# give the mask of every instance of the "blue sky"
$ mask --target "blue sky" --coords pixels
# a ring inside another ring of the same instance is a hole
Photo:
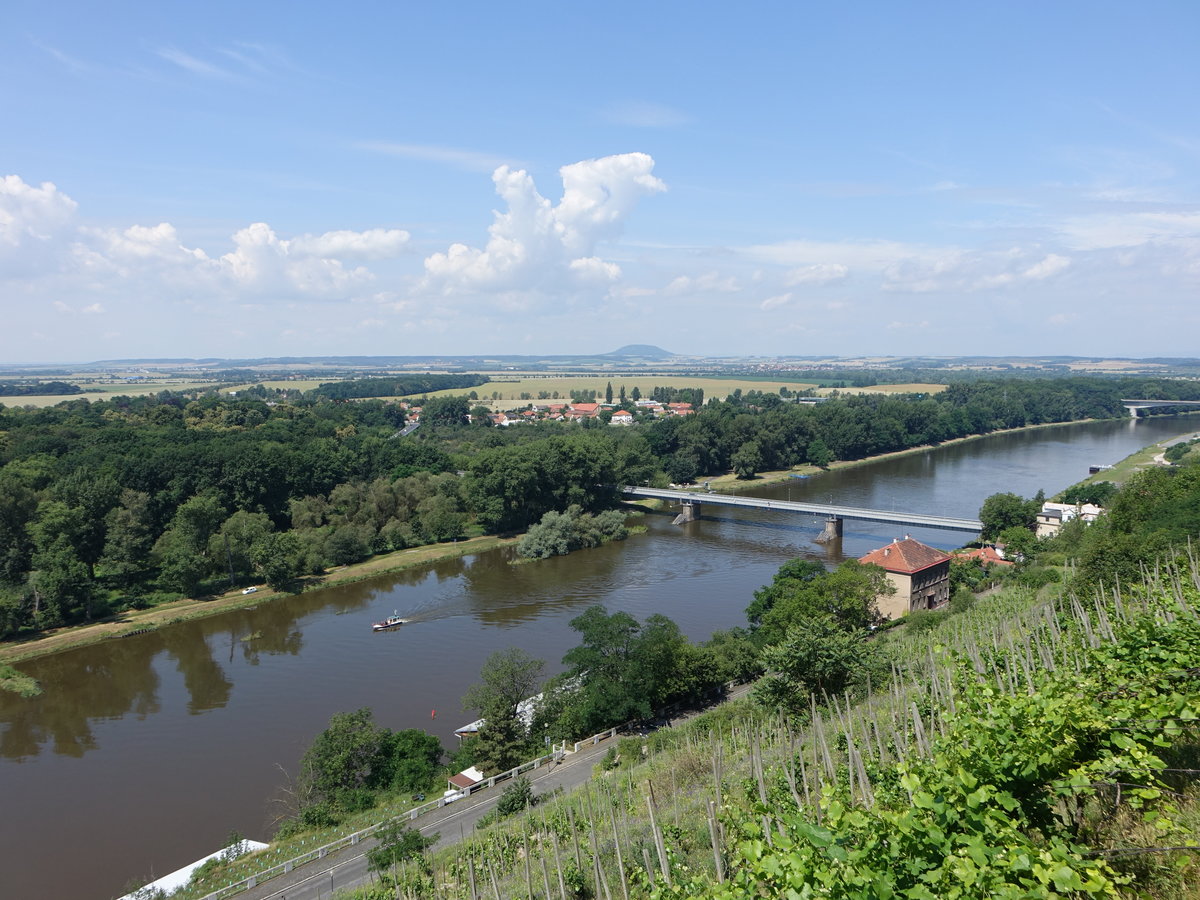
[[[0,46],[0,361],[78,361],[118,357],[602,352],[633,341],[701,355],[1200,355],[1200,59],[1198,3],[536,4],[459,4],[33,3],[9,0]]]

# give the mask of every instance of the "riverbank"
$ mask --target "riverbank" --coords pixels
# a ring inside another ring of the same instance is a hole
[[[811,477],[826,471],[852,468],[881,461],[915,455],[937,449],[1000,435],[1031,431],[1065,425],[1080,424],[1097,420],[1091,419],[1081,419],[1068,422],[1045,423],[964,436],[932,444],[925,444],[855,460],[835,460],[825,469],[807,464],[786,469],[758,473],[753,479],[741,479],[732,473],[703,479],[702,484],[707,484],[710,490],[720,493],[735,493],[764,485],[784,482],[793,477]],[[696,489],[701,490],[701,486],[697,484]]]
[[[142,610],[131,610],[97,623],[64,627],[25,640],[0,643],[0,663],[15,663],[174,623],[216,615],[232,609],[253,607],[293,595],[260,587],[256,593],[247,596],[236,590],[206,600],[184,599]],[[485,536],[448,544],[430,545],[373,557],[363,562],[340,568],[306,582],[306,590],[347,584],[423,565],[443,559],[478,553],[517,542],[520,535],[508,538]],[[1069,423],[1049,423],[962,437],[935,444],[927,444],[856,460],[834,462],[825,470],[807,464],[790,469],[763,473],[751,480],[739,480],[732,473],[706,479],[711,490],[734,493],[762,485],[785,482],[794,475],[816,475],[826,471],[863,466],[894,458],[924,453],[938,448],[1008,433],[1022,432],[1068,424],[1078,424],[1091,420],[1079,420]]]
[[[1190,432],[1149,445],[1114,464],[1110,468],[1091,474],[1079,484],[1089,484],[1106,481],[1122,485],[1137,473],[1145,469],[1160,466],[1169,466],[1170,464],[1165,458],[1165,451],[1175,444],[1200,437],[1200,432]]]
[[[297,594],[271,590],[264,586],[248,596],[236,589],[209,599],[183,599],[141,610],[129,610],[96,623],[58,628],[23,641],[8,642],[0,645],[0,663],[16,663],[180,622],[216,615],[233,609],[256,607],[264,603],[282,601]],[[376,556],[362,562],[334,569],[324,575],[304,579],[304,591],[348,584],[412,568],[441,560],[479,553],[515,543],[518,538],[483,536],[446,544],[428,545]]]

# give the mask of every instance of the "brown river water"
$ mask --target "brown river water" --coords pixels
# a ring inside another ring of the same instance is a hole
[[[547,661],[547,675],[560,670],[561,656],[577,642],[568,622],[593,603],[643,616],[668,614],[693,640],[741,623],[752,594],[788,559],[803,555],[833,564],[899,537],[894,526],[848,523],[839,547],[814,544],[821,523],[814,517],[709,506],[700,522],[673,527],[674,510],[648,514],[647,531],[624,542],[537,563],[513,566],[508,548],[186,623],[21,664],[45,689],[31,700],[0,692],[0,898],[112,898],[133,878],[160,876],[218,849],[232,829],[254,839],[268,838],[284,771],[295,773],[300,755],[333,713],[368,706],[388,728],[426,728],[452,747],[454,728],[475,718],[459,701],[491,651],[516,645]],[[1114,462],[1155,441],[1200,428],[1198,417],[1165,417],[1148,420],[1094,422],[1004,434],[757,489],[761,496],[973,518],[987,495],[1000,491],[1052,493],[1086,476],[1089,464]],[[952,532],[912,529],[912,537],[949,550],[969,538]],[[414,622],[393,632],[373,633],[369,624],[396,611]]]

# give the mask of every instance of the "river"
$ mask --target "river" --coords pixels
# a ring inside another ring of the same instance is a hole
[[[516,645],[547,661],[547,675],[560,670],[559,659],[576,641],[568,622],[592,603],[644,617],[657,612],[673,617],[693,640],[740,623],[751,596],[786,560],[800,555],[835,563],[899,537],[894,528],[848,522],[840,547],[814,544],[820,522],[811,517],[709,506],[700,522],[673,527],[668,511],[646,515],[647,532],[625,542],[537,563],[513,566],[508,548],[187,623],[59,654],[19,665],[43,684],[44,695],[29,700],[0,692],[1,898],[111,898],[134,877],[158,877],[219,848],[232,829],[259,840],[269,836],[280,785],[333,713],[368,706],[388,728],[426,728],[453,747],[453,729],[475,718],[458,701],[491,651]],[[1195,416],[1097,422],[1008,433],[757,489],[764,496],[973,518],[987,495],[1000,491],[1052,493],[1086,476],[1089,464],[1116,462],[1138,448],[1200,426]],[[966,539],[951,532],[911,530],[913,537],[948,550]],[[396,610],[415,621],[394,632],[373,634],[368,625]]]

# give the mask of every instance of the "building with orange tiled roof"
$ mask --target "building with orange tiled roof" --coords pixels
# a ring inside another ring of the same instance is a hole
[[[983,546],[985,547],[954,551],[953,555],[957,558],[975,560],[985,567],[994,564],[1008,566],[1014,565],[1013,561],[1006,559],[994,546]]]
[[[950,592],[949,577],[950,555],[906,536],[903,540],[896,540],[859,558],[860,563],[878,565],[886,571],[888,580],[896,588],[892,596],[878,598],[879,611],[885,618],[894,619],[913,611],[939,608],[949,601]]]

